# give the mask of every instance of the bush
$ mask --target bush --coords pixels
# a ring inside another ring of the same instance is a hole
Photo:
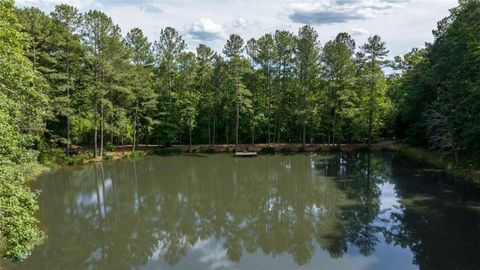
[[[275,149],[272,147],[263,147],[260,151],[259,153],[264,155],[267,154],[275,154]]]
[[[131,153],[130,156],[132,158],[136,158],[140,157],[144,155],[144,152],[142,151],[135,151]]]
[[[67,163],[67,158],[63,149],[55,148],[54,148],[43,151],[39,154],[38,161],[42,164],[48,167],[54,167],[58,165],[63,165]]]
[[[161,148],[153,151],[153,154],[156,155],[162,156],[166,156],[174,154],[178,154],[182,152],[181,149],[177,148]]]
[[[300,148],[299,146],[298,152],[301,153],[305,153],[306,151],[305,147],[301,146]]]
[[[0,223],[0,255],[13,261],[19,261],[23,260],[29,256],[32,249],[43,241],[45,235],[38,228],[39,221],[35,218],[35,214],[38,210],[38,205],[36,200],[37,194],[33,193],[30,188],[23,184],[24,179],[24,174],[32,169],[31,163],[22,168],[10,166],[0,166],[0,210],[1,214]]]
[[[292,152],[290,148],[286,147],[285,147],[281,149],[280,152],[282,154],[286,154],[284,155],[291,154],[291,152]]]
[[[107,161],[111,161],[114,160],[114,157],[110,155],[105,155],[103,158],[103,160]]]
[[[207,148],[203,147],[199,149],[199,152],[202,153],[211,154],[216,153],[216,151],[213,147],[209,147]]]
[[[342,150],[341,145],[332,145],[334,146],[330,146],[329,151],[329,152],[333,153],[337,153],[342,152]]]
[[[104,147],[106,151],[112,152],[114,147],[113,146],[111,143],[112,142],[106,142]]]
[[[368,145],[362,144],[364,145],[359,146],[357,150],[359,152],[366,153],[370,152],[370,149]]]

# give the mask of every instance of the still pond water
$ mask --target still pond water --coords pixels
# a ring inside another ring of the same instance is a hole
[[[168,157],[150,156],[135,160],[128,160],[64,169],[41,177],[34,187],[41,191],[39,219],[48,238],[25,262],[6,265],[7,269],[41,269],[50,270],[103,269],[108,270],[137,269],[146,270],[161,269],[260,270],[277,269],[365,270],[369,269],[398,270],[420,269],[425,270],[480,269],[480,201],[442,180],[445,176],[391,153],[375,153],[369,159],[367,154],[353,153],[338,155],[283,155],[236,159],[229,155],[172,156]]]

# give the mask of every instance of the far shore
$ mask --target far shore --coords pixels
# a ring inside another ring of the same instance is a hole
[[[151,154],[157,151],[170,151],[173,153],[222,153],[245,152],[254,152],[261,153],[267,149],[274,152],[283,153],[316,152],[330,152],[335,147],[337,152],[339,150],[348,152],[365,149],[368,145],[364,144],[340,144],[336,145],[328,144],[305,144],[305,149],[302,148],[302,144],[286,143],[262,143],[258,144],[238,144],[238,151],[235,144],[220,144],[210,145],[206,144],[184,145],[172,145],[168,146],[162,145],[146,145],[142,144],[136,146],[135,151],[140,151],[146,154]],[[105,156],[108,156],[110,160],[118,160],[132,155],[133,151],[133,145],[125,145],[124,147],[116,146],[113,151],[105,151]],[[371,151],[391,150],[399,143],[395,141],[383,141],[371,145]],[[90,159],[86,159],[83,163],[92,163],[104,161],[105,157],[98,157]]]

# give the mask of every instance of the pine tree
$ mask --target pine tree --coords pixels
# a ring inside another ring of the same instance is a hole
[[[318,35],[314,28],[310,26],[305,26],[301,28],[300,27],[297,39],[296,54],[296,70],[299,87],[299,112],[298,116],[302,127],[302,133],[301,137],[302,147],[305,148],[306,139],[307,125],[311,112],[309,106],[309,96],[316,87],[316,77],[318,69],[319,53],[319,48]]]
[[[382,78],[378,76],[384,75],[380,68],[386,63],[385,58],[389,51],[386,49],[385,44],[378,35],[368,38],[368,42],[361,47],[364,55],[366,65],[368,66],[369,74],[369,86],[368,101],[369,105],[368,114],[368,144],[369,148],[371,147],[372,135],[375,114],[376,108],[376,104],[375,99],[377,94],[376,91],[379,82]]]

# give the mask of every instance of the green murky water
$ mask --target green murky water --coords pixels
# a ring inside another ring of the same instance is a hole
[[[354,153],[339,155],[319,155],[265,156],[254,158],[236,159],[229,155],[209,155],[164,157],[150,156],[135,160],[126,160],[66,169],[43,176],[34,184],[41,192],[39,217],[48,238],[25,262],[5,265],[6,269],[102,269],[109,270],[132,269],[212,269],[327,269],[346,270],[385,269],[394,270],[423,269],[441,270],[460,269],[480,269],[480,201],[442,180],[446,176],[423,169],[417,164],[390,153],[374,153],[369,160],[366,154]]]

